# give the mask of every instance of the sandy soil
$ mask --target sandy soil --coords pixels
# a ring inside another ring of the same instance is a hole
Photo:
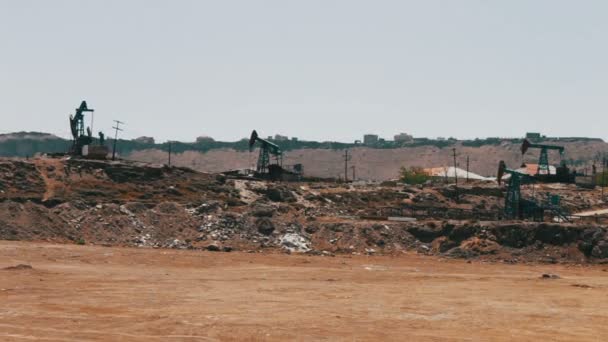
[[[0,242],[0,341],[40,340],[55,341],[105,340],[109,341],[284,340],[517,341],[603,341],[608,333],[608,266],[512,265],[446,260],[410,254],[398,257],[376,257],[353,256],[322,257],[270,254],[223,253],[45,244],[21,242]],[[30,264],[34,269],[4,269],[19,264]],[[543,273],[558,274],[560,279],[541,279]]]

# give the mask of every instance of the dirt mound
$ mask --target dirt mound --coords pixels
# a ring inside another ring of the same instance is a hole
[[[184,168],[148,165],[143,163],[96,161],[72,159],[49,159],[36,159],[28,162],[22,161],[7,160],[0,162],[0,199],[11,199],[15,201],[24,201],[28,200],[44,202],[48,205],[54,205],[65,202],[82,201],[92,204],[108,202],[123,203],[134,201],[157,203],[164,201],[175,201],[181,203],[200,201],[202,197],[218,199],[225,201],[235,194],[234,189],[225,186],[223,177],[200,173]]]
[[[219,251],[244,250],[278,250],[324,254],[342,253],[391,254],[412,251],[423,254],[438,254],[450,257],[479,258],[516,261],[569,262],[597,261],[608,258],[608,230],[601,225],[549,223],[478,221],[482,213],[501,210],[503,198],[498,196],[503,190],[496,185],[472,183],[460,185],[458,198],[454,186],[441,183],[416,186],[393,184],[277,183],[253,180],[231,179],[221,175],[203,174],[187,169],[133,163],[55,159],[36,159],[29,162],[3,161],[0,167],[4,192],[0,193],[0,239],[17,240],[38,240],[77,243],[161,248],[204,249]],[[575,199],[582,194],[569,186],[558,187],[538,186],[532,190],[537,196],[546,196],[543,191],[559,192],[567,209],[584,206]],[[601,203],[594,191],[583,193],[589,208]],[[390,217],[407,218],[406,222],[390,221]]]
[[[4,161],[0,161],[0,193],[2,198],[12,198],[17,199],[22,198],[29,199],[42,198],[45,191],[44,181],[34,164],[22,161],[6,160]]]

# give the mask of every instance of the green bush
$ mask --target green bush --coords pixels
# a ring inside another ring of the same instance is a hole
[[[400,181],[407,184],[422,184],[426,182],[431,179],[430,175],[424,171],[424,169],[420,167],[412,167],[408,168],[404,167],[401,167],[400,172]]]
[[[596,174],[596,178],[595,180],[597,185],[605,187],[608,186],[608,171],[605,171],[603,176],[602,173],[598,173]]]

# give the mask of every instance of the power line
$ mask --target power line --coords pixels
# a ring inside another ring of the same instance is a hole
[[[453,153],[454,169],[455,182],[456,198],[457,203],[459,201],[458,182],[457,170],[456,153],[456,149],[454,148],[452,149]]]
[[[466,181],[468,184],[469,180],[469,157],[467,154],[466,165]]]
[[[605,155],[604,155],[602,159],[602,175],[601,194],[601,199],[604,200],[604,188],[606,185],[606,181],[605,177],[606,175],[606,166],[608,162]]]
[[[168,165],[169,167],[171,166],[171,162],[172,146],[172,141],[169,141],[168,144],[169,144],[168,147]]]
[[[117,145],[118,131],[124,131],[120,127],[121,124],[124,124],[125,123],[118,120],[114,120],[114,121],[116,125],[111,128],[114,128],[115,130],[115,138],[113,144],[112,160],[115,160],[116,148]]]

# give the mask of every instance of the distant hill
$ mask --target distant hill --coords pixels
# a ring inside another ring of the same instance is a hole
[[[452,147],[457,149],[459,167],[466,168],[466,159],[468,155],[470,171],[485,176],[495,175],[499,160],[504,160],[510,167],[517,168],[522,162],[519,148],[523,139],[494,138],[467,140],[417,138],[409,142],[380,142],[372,146],[347,143],[286,140],[275,141],[285,152],[284,165],[292,165],[298,163],[303,164],[305,173],[312,176],[329,177],[344,177],[343,149],[349,149],[352,156],[349,166],[355,166],[355,176],[360,179],[383,180],[395,178],[401,166],[438,167],[453,166]],[[227,170],[253,167],[257,159],[257,153],[250,153],[247,139],[234,142],[222,142],[211,139],[200,139],[195,143],[173,142],[171,148],[173,152],[172,163],[207,172],[219,172]],[[42,153],[66,152],[70,145],[70,141],[50,134],[37,132],[20,132],[0,135],[0,157],[24,157]],[[544,138],[543,143],[564,145],[566,149],[564,157],[568,164],[579,169],[590,168],[593,161],[601,159],[602,153],[608,153],[608,145],[600,139],[571,137],[573,138]],[[152,139],[118,140],[117,152],[123,158],[155,163],[167,163],[169,143],[155,144]],[[526,156],[526,162],[537,162],[538,151],[532,150]],[[558,163],[559,159],[557,155],[551,152],[551,163]],[[349,177],[352,178],[352,169],[349,169]],[[111,146],[111,138],[107,144]]]
[[[466,170],[466,160],[468,155],[470,171],[486,177],[496,176],[499,161],[504,160],[510,168],[518,168],[522,162],[520,148],[521,142],[511,142],[507,141],[497,145],[466,146],[465,142],[459,141],[446,146],[439,147],[431,145],[389,148],[355,147],[348,148],[352,159],[349,162],[349,178],[353,179],[351,166],[355,166],[355,176],[359,179],[382,181],[397,178],[399,170],[402,166],[437,167],[448,167],[453,165],[452,148],[456,148],[458,166]],[[216,149],[205,152],[190,150],[173,154],[172,159],[173,164],[208,172],[218,172],[231,169],[252,168],[257,160],[257,153],[232,149]],[[327,177],[344,177],[343,149],[303,148],[285,151],[284,165],[303,164],[305,174],[310,176]],[[594,159],[601,158],[602,153],[608,153],[608,144],[597,140],[562,142],[566,149],[564,159],[571,167],[584,171],[585,167],[589,172]],[[155,163],[167,163],[167,152],[158,148],[131,152],[125,158]],[[526,163],[537,163],[539,154],[537,150],[530,150],[525,157]],[[550,162],[557,165],[560,161],[558,154],[550,152]]]
[[[68,149],[70,142],[66,140],[51,134],[38,132],[15,132],[17,133],[0,134],[0,156],[7,157],[23,157],[32,156],[37,153],[47,153],[64,152]]]

